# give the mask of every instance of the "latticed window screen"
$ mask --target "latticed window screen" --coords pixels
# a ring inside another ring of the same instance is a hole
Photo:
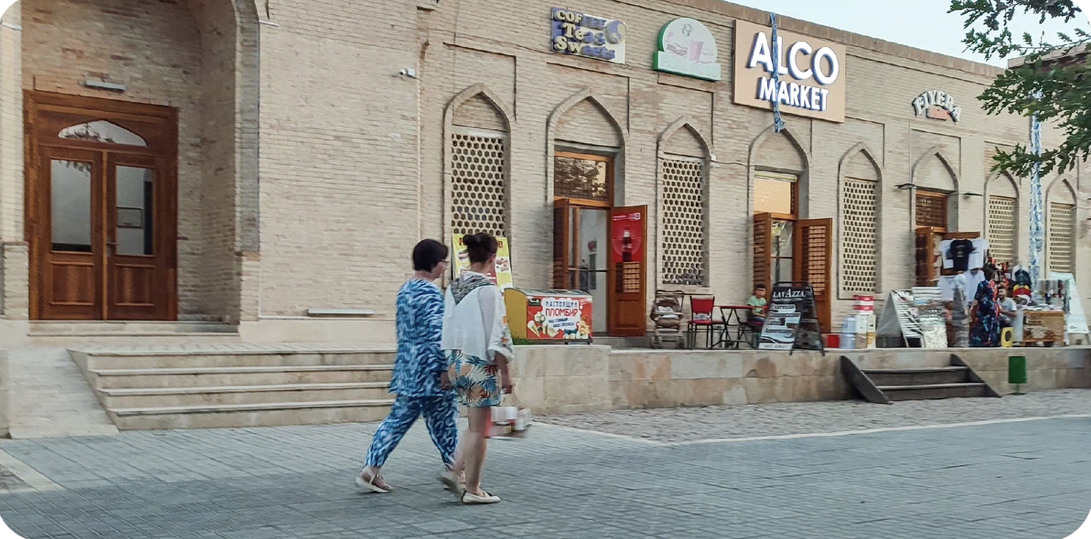
[[[452,139],[452,233],[457,234],[471,234],[483,232],[505,237],[507,226],[507,209],[505,157],[505,140],[499,136],[492,137],[475,134],[455,134]]]
[[[853,179],[845,179],[842,189],[842,223],[843,245],[841,261],[841,287],[844,292],[874,292],[877,287],[877,182]]]
[[[946,229],[947,225],[948,207],[948,195],[941,193],[922,191],[918,191],[915,198],[916,220],[916,225],[923,227],[932,227]]]
[[[1016,232],[1016,198],[990,195],[988,202],[988,238],[990,255],[999,263],[1014,261]]]
[[[1048,242],[1048,263],[1050,272],[1072,273],[1074,266],[1075,208],[1074,204],[1052,203],[1049,205]]]
[[[663,284],[703,286],[707,284],[707,242],[705,232],[707,209],[706,205],[704,163],[696,160],[663,160],[662,165],[662,213],[664,253],[663,258]]]

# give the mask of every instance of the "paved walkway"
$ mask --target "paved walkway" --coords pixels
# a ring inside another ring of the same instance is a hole
[[[414,430],[390,460],[385,476],[400,489],[388,496],[356,494],[351,481],[375,424],[291,428],[123,433],[113,437],[1,442],[0,465],[18,479],[8,481],[0,472],[0,516],[20,534],[30,539],[207,537],[212,538],[408,538],[412,537],[731,538],[1064,538],[1077,529],[1091,510],[1091,417],[1072,417],[935,429],[895,430],[839,436],[809,436],[741,441],[710,441],[693,433],[721,433],[695,422],[679,424],[689,434],[684,440],[640,439],[545,424],[535,426],[527,440],[493,442],[486,484],[507,501],[492,507],[462,508],[433,480],[440,462],[422,427]],[[948,408],[979,407],[978,401],[947,401]],[[852,430],[852,424],[830,424],[830,432]]]

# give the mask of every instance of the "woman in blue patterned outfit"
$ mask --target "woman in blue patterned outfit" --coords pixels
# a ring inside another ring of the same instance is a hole
[[[391,489],[379,473],[390,454],[417,419],[423,414],[429,432],[448,470],[452,468],[457,442],[457,404],[447,379],[447,359],[440,349],[444,309],[443,292],[432,282],[441,277],[446,268],[448,249],[436,240],[422,240],[413,250],[415,276],[400,289],[397,298],[396,319],[398,350],[390,391],[398,395],[389,415],[376,432],[367,455],[366,466],[356,478],[356,485],[367,492],[388,493]]]
[[[999,306],[996,300],[996,288],[994,280],[995,271],[988,265],[983,270],[985,274],[985,280],[978,285],[973,306],[971,310],[973,323],[970,332],[970,347],[994,347],[999,346],[1000,325],[999,320]]]

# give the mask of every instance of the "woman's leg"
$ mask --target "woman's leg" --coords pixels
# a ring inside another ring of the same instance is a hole
[[[431,438],[440,453],[446,469],[453,470],[455,463],[455,453],[458,442],[457,424],[458,408],[456,401],[453,397],[436,397],[428,400],[423,410],[425,421]]]
[[[370,445],[364,468],[361,475],[366,482],[371,482],[383,489],[389,488],[378,476],[381,468],[385,463],[390,454],[401,440],[421,413],[419,400],[413,398],[398,396],[392,408],[390,413],[377,430]]]
[[[487,436],[491,415],[491,407],[471,407],[468,412],[469,426],[461,444],[460,459],[464,464],[466,474],[465,487],[466,491],[479,496],[483,495],[480,486],[483,466],[487,448]]]

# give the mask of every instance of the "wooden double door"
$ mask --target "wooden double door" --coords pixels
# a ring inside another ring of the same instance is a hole
[[[793,218],[769,213],[760,213],[754,216],[754,285],[765,285],[771,296],[773,283],[796,281],[811,283],[814,291],[817,314],[821,331],[831,332],[832,282],[831,278],[833,229],[832,219],[797,220]]]
[[[177,119],[173,108],[29,91],[26,95],[27,121],[27,233],[31,255],[31,318],[46,320],[172,320],[176,318],[176,177]]]

